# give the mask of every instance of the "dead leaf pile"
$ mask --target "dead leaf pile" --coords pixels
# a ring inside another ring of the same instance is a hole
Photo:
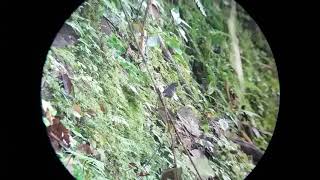
[[[65,127],[60,121],[59,117],[54,117],[52,120],[52,125],[48,126],[47,131],[49,135],[52,145],[53,146],[55,150],[60,150],[62,146],[69,147],[70,147],[70,137],[69,130],[65,128]]]

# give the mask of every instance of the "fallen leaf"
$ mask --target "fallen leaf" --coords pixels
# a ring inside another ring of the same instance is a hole
[[[152,37],[148,37],[147,42],[147,46],[150,47],[155,47],[159,45],[160,45],[160,41],[158,36],[150,36]]]
[[[219,122],[218,120],[221,129],[224,131],[225,131],[229,128],[228,121],[227,123],[226,119],[219,119]]]
[[[141,172],[136,175],[140,176],[146,176],[151,175],[147,172]]]
[[[198,137],[202,134],[201,133],[199,125],[199,121],[193,112],[191,108],[187,107],[182,107],[184,108],[179,109],[177,113],[178,117],[179,117],[180,121],[185,127],[193,136]]]
[[[48,134],[52,134],[51,133],[56,137],[57,137],[59,141],[68,147],[70,147],[70,139],[69,130],[65,128],[65,126],[61,123],[59,118],[58,117],[54,117],[52,120],[52,125],[48,126],[47,129]],[[53,140],[55,138],[51,138],[52,141]],[[61,148],[56,148],[59,149]]]
[[[105,112],[106,111],[103,103],[99,103],[100,110],[103,112]]]
[[[147,33],[144,29],[142,33],[141,32],[142,35],[140,37],[140,41],[139,46],[140,44],[141,53],[144,54],[145,53],[146,41],[147,40],[145,40],[147,36]]]
[[[52,125],[52,119],[55,114],[56,116],[56,110],[51,106],[53,105],[49,104],[51,103],[44,100],[42,100],[42,108],[45,115],[47,121],[48,120],[50,125],[51,123]]]
[[[209,163],[209,161],[205,156],[201,156],[196,158],[194,157],[192,157],[194,163],[197,168],[200,175],[201,175],[202,179],[208,179],[210,177],[215,175],[215,173],[211,167]],[[191,163],[189,162],[188,161],[188,165],[193,172],[196,173]]]
[[[79,114],[83,113],[81,112],[81,108],[78,104],[74,104],[76,105],[73,105],[73,110],[79,113]]]
[[[75,104],[74,106],[73,104],[73,115],[78,118],[79,118],[83,117],[81,116],[82,112],[81,111],[81,107],[79,105]]]
[[[241,136],[248,142],[252,144],[252,141],[248,135],[243,131],[241,131]]]
[[[201,151],[197,149],[194,149],[190,151],[190,152],[193,157],[199,157],[203,155],[203,153]]]
[[[51,102],[48,102],[42,99],[42,108],[44,112],[46,112],[52,109],[53,109],[50,103]]]
[[[135,32],[135,33],[139,33],[141,36],[144,30],[142,23],[140,21],[136,21],[132,23],[132,26]]]
[[[110,35],[112,32],[112,26],[111,24],[105,16],[104,18],[102,18],[101,23],[101,27],[102,33],[103,31],[106,35]]]
[[[161,180],[166,180],[170,179],[175,180],[181,180],[182,178],[182,168],[180,167],[178,168],[172,168],[164,170],[161,176]]]
[[[50,112],[48,111],[46,112],[45,113],[46,118],[49,122],[49,124],[52,124],[52,118],[53,118]]]
[[[158,107],[158,112],[161,119],[164,123],[168,123],[167,122],[171,120],[167,118],[171,118],[170,117],[168,117],[164,107],[160,107],[159,109]],[[171,116],[172,120],[174,120],[175,114],[169,109],[167,109],[169,113],[169,116]]]
[[[67,73],[61,73],[60,75],[63,82],[65,92],[69,95],[70,95],[73,89],[73,85],[70,78],[69,77]]]
[[[214,114],[213,112],[206,112],[205,115],[206,118],[209,119],[213,118]]]
[[[158,21],[160,16],[160,12],[157,4],[155,0],[151,0],[150,14],[153,16],[151,17],[153,17]]]
[[[260,132],[255,128],[253,126],[252,130],[257,138],[260,138],[261,136]]]
[[[129,163],[129,168],[138,168],[138,166],[134,163]]]
[[[96,112],[92,109],[88,109],[86,112],[91,116],[95,116],[96,114]]]

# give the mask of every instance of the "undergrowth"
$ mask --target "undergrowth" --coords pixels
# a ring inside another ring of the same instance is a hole
[[[170,83],[179,81],[179,77],[172,64],[164,59],[160,46],[151,47],[147,49],[147,67],[144,66],[137,52],[134,57],[123,56],[133,39],[128,28],[128,23],[118,1],[95,0],[89,0],[80,7],[70,18],[67,22],[76,32],[80,37],[77,44],[61,48],[52,47],[48,54],[44,69],[42,99],[51,103],[58,115],[63,115],[62,123],[71,131],[72,142],[70,150],[57,153],[63,163],[67,161],[69,153],[74,156],[72,174],[78,179],[135,179],[140,178],[159,179],[162,171],[173,165],[173,155],[170,148],[171,144],[170,136],[156,110],[159,104],[157,96],[146,68],[149,68],[158,85],[164,86]],[[168,106],[174,111],[185,105],[193,106],[201,120],[201,127],[210,134],[208,127],[209,117],[204,114],[211,113],[211,118],[228,117],[231,130],[237,132],[237,122],[242,121],[247,121],[253,126],[261,130],[272,133],[275,125],[278,108],[276,103],[279,90],[276,68],[272,55],[268,52],[263,35],[245,26],[248,16],[240,7],[237,27],[240,45],[245,81],[245,93],[241,94],[236,75],[229,62],[230,50],[230,38],[226,24],[230,7],[219,1],[202,0],[203,8],[201,12],[195,1],[189,0],[179,4],[173,4],[169,1],[158,1],[161,8],[160,23],[155,23],[151,16],[147,18],[146,27],[149,36],[160,34],[166,45],[174,51],[173,58],[191,92],[186,94],[184,87],[179,86],[176,93],[179,100],[168,100]],[[237,146],[226,138],[221,138],[216,145],[218,149],[217,156],[210,161],[210,165],[218,179],[243,179],[254,167],[249,157],[240,151],[235,154],[229,152],[236,150]],[[60,63],[68,69],[73,86],[73,95],[66,95],[58,79],[59,73],[57,67]],[[195,179],[196,176],[187,156],[181,151],[176,151],[178,166],[183,168],[183,179]],[[145,4],[144,1],[140,10],[141,1],[135,1],[125,0],[124,4],[132,19],[143,19]],[[170,13],[173,8],[178,9],[181,18],[192,28],[185,29],[187,41],[179,34]],[[76,148],[83,141],[88,141],[101,154],[98,158],[78,152]],[[105,16],[118,28],[109,35],[104,34],[100,29],[100,21]],[[263,136],[253,140],[260,148],[265,150],[271,137]],[[74,116],[74,105],[82,107],[80,116]],[[138,166],[138,170],[129,167],[130,162]],[[136,176],[141,172],[148,172],[148,176]],[[243,120],[244,111],[248,116]],[[230,92],[235,98],[230,99]],[[217,47],[221,52],[216,52]]]

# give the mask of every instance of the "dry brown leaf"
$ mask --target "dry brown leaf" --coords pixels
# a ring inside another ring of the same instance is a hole
[[[85,111],[91,116],[95,116],[96,114],[96,113],[93,109],[89,109]]]
[[[199,125],[199,121],[198,119],[192,110],[192,109],[186,106],[187,107],[182,107],[182,108],[178,110],[177,114],[179,118],[181,124],[185,127],[187,131],[191,133],[193,136],[198,137],[202,134],[201,133]]]
[[[164,170],[164,171],[161,176],[161,180],[166,180],[170,179],[175,180],[180,180],[182,179],[181,174],[182,176],[182,168],[180,167],[178,168],[172,168]]]
[[[205,115],[206,118],[209,119],[213,118],[214,114],[211,112],[206,112]]]
[[[150,9],[150,13],[152,16],[153,17],[158,21],[159,21],[160,13],[159,9],[155,1],[156,0],[151,0],[151,5],[149,11]]]
[[[52,134],[51,133],[56,137],[57,137],[60,142],[57,143],[61,143],[67,146],[68,147],[70,147],[70,137],[69,130],[65,128],[63,124],[61,123],[59,118],[58,117],[54,117],[52,120],[52,125],[48,126],[47,130],[48,134]],[[56,141],[58,139],[55,139],[51,138],[52,142]],[[56,146],[54,142],[53,146]],[[57,148],[55,149],[61,149],[59,148],[61,147]]]
[[[129,168],[138,168],[138,166],[134,163],[129,163]]]
[[[73,110],[79,113],[79,114],[83,113],[81,112],[81,108],[78,104],[74,104],[76,105],[73,105]]]
[[[146,176],[151,175],[147,172],[141,172],[136,175],[140,176]]]
[[[65,92],[69,95],[70,95],[73,89],[73,85],[70,78],[69,77],[67,73],[60,73],[61,78],[63,83]]]
[[[194,149],[189,152],[193,155],[192,156],[197,158],[201,156],[203,156],[203,152],[197,149]]]
[[[241,136],[248,142],[252,144],[252,141],[248,135],[243,131],[241,131]]]
[[[103,112],[107,111],[105,109],[105,107],[103,103],[99,103],[100,110]]]

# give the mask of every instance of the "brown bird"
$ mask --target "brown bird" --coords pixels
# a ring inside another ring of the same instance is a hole
[[[240,145],[241,149],[245,154],[250,155],[251,155],[253,159],[253,164],[254,162],[255,166],[262,157],[263,156],[263,152],[255,146],[253,144],[240,140],[242,139],[236,138],[238,139],[233,139],[233,142],[239,145]]]

